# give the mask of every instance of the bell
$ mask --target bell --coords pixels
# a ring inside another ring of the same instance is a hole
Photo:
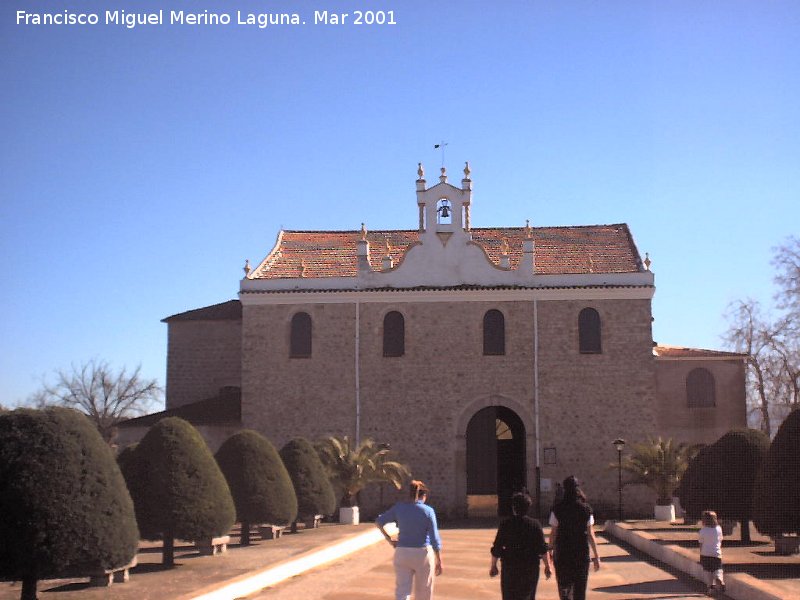
[[[450,214],[450,210],[448,206],[447,205],[443,205],[440,209],[442,219],[443,218],[449,218]]]

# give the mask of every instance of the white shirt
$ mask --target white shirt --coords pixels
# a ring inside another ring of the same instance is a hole
[[[719,525],[715,527],[703,527],[699,530],[698,537],[700,544],[700,555],[705,556],[722,558],[721,545],[723,537],[721,528]]]

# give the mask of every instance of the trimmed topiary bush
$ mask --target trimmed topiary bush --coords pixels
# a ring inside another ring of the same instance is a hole
[[[133,498],[137,518],[143,538],[151,540],[163,540],[163,564],[170,567],[174,564],[174,538],[197,541],[225,535],[235,522],[235,510],[228,486],[203,438],[191,424],[177,417],[169,417],[161,420],[150,429],[129,457],[120,456],[123,472]]]
[[[752,429],[739,429],[728,432],[713,444],[703,449],[690,465],[687,474],[690,478],[687,485],[688,493],[683,490],[684,496],[679,496],[682,504],[689,514],[693,516],[704,510],[715,510],[720,519],[735,520],[741,523],[741,538],[743,542],[750,542],[749,522],[752,516],[753,494],[754,481],[769,447],[769,439],[763,432]]]
[[[122,567],[130,563],[137,551],[139,539],[132,501],[111,449],[88,418],[74,410],[62,408],[50,408],[45,410],[20,409],[0,415],[0,559],[0,578],[22,580],[22,600],[36,599],[37,580],[47,578],[92,575],[98,571]]]
[[[707,473],[710,469],[708,465],[710,445],[702,448],[688,464],[687,469],[683,475],[679,484],[675,491],[675,495],[680,499],[681,506],[686,512],[687,517],[691,520],[700,520],[702,511],[709,507],[707,490],[703,483],[703,473]]]
[[[297,500],[291,480],[280,456],[272,444],[265,437],[253,430],[242,430],[226,440],[216,454],[216,459],[230,487],[236,511],[236,518],[241,523],[242,533],[241,543],[245,545],[249,544],[249,532],[251,524],[264,523],[275,525],[288,525],[297,517]]]
[[[287,443],[281,450],[280,455],[291,478],[297,498],[298,510],[298,519],[307,520],[312,519],[317,515],[332,515],[336,508],[336,496],[325,469],[316,451],[311,443],[303,438],[295,438]]]
[[[756,527],[762,534],[774,536],[790,533],[800,534],[800,410],[794,410],[781,425],[769,449],[756,482],[754,493],[753,521]]]
[[[135,456],[135,451],[138,444],[133,444],[125,447],[118,452],[116,460],[119,467],[124,476],[125,471],[133,461]]]

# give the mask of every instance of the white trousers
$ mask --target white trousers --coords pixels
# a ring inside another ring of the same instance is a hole
[[[433,595],[434,573],[434,553],[430,545],[420,548],[414,548],[396,547],[394,557],[394,565],[396,576],[395,600],[409,600],[413,586],[415,600],[431,600]]]

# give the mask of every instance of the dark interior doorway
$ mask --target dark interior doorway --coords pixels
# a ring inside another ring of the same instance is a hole
[[[525,438],[525,428],[519,416],[513,410],[500,406],[492,406],[479,410],[468,423],[466,435],[467,455],[467,495],[498,495],[498,513],[502,516],[511,514],[510,499],[514,492],[526,489]]]

